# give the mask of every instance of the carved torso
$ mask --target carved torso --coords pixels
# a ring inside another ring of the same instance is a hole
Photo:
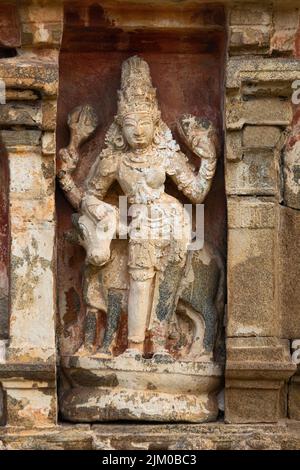
[[[160,198],[164,192],[164,184],[166,176],[164,157],[159,155],[155,152],[148,152],[144,154],[126,153],[120,159],[117,170],[116,177],[124,193],[129,199],[129,203],[141,204],[140,203],[146,204],[151,202]]]

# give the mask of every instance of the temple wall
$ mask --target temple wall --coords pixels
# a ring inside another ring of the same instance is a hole
[[[5,448],[136,448],[178,448],[287,449],[300,447],[300,371],[292,357],[292,342],[300,338],[299,293],[300,264],[299,173],[299,102],[295,101],[295,81],[300,80],[300,10],[297,1],[207,1],[153,2],[151,7],[143,0],[137,8],[134,2],[84,1],[40,0],[6,1],[0,4],[0,79],[5,83],[5,103],[0,102],[0,441]],[[95,105],[100,124],[95,140],[84,147],[84,160],[75,178],[82,183],[104,137],[106,127],[116,110],[115,94],[120,80],[120,63],[134,53],[142,54],[149,62],[161,102],[163,117],[173,131],[177,114],[186,112],[206,114],[215,124],[224,150],[219,160],[215,186],[207,200],[206,227],[209,241],[214,241],[227,261],[226,313],[224,322],[226,349],[224,410],[220,401],[219,423],[188,425],[160,425],[159,433],[150,425],[136,423],[129,433],[127,424],[103,425],[62,424],[57,399],[58,366],[62,352],[73,352],[80,344],[80,328],[84,314],[81,266],[84,260],[84,249],[68,245],[62,234],[71,227],[71,207],[55,183],[57,151],[68,143],[67,114],[84,100]],[[179,60],[185,65],[179,71],[175,63]]]

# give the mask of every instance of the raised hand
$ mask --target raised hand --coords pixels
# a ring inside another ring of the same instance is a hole
[[[216,160],[216,138],[215,131],[211,122],[206,119],[204,119],[189,115],[185,115],[181,117],[177,123],[177,128],[180,136],[187,147],[197,156],[202,159],[211,160]]]
[[[96,128],[98,124],[98,120],[95,112],[93,108],[89,105],[84,105],[76,108],[69,114],[68,119],[68,123],[70,130],[71,136],[69,146],[69,148],[78,150],[79,146],[85,141],[89,138]]]

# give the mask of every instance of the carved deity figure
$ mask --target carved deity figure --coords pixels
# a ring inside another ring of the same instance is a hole
[[[86,291],[101,294],[101,270],[105,271],[112,261],[112,238],[121,237],[122,227],[119,208],[104,201],[113,182],[117,181],[127,199],[130,219],[126,257],[118,256],[118,249],[113,262],[125,273],[126,283],[124,291],[128,326],[127,348],[122,354],[126,356],[136,357],[144,355],[146,335],[151,330],[154,356],[168,358],[169,352],[166,347],[166,335],[180,296],[187,287],[187,281],[182,283],[183,276],[192,265],[194,254],[189,253],[191,222],[180,201],[165,192],[166,177],[170,177],[182,193],[194,204],[202,204],[210,189],[216,166],[217,157],[215,133],[210,121],[186,115],[179,121],[178,131],[186,147],[201,160],[199,170],[195,169],[174,139],[169,128],[162,120],[148,65],[143,59],[135,56],[126,60],[122,66],[121,87],[118,93],[118,106],[117,113],[105,137],[105,146],[96,159],[83,188],[76,187],[72,175],[79,158],[79,146],[91,135],[97,124],[95,114],[89,106],[78,108],[68,117],[71,134],[70,146],[60,151],[58,176],[62,187],[70,201],[78,212],[73,221],[77,228],[78,240],[86,248]],[[104,300],[93,306],[91,301],[86,300],[89,307],[95,311],[103,310],[109,315],[108,308],[109,298],[104,296]],[[112,353],[107,344],[108,318],[106,329],[98,346],[106,354]],[[95,348],[95,337],[91,340]],[[167,307],[168,313],[161,314]],[[88,346],[88,338],[83,348]]]

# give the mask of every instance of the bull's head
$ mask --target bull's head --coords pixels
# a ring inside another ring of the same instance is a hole
[[[78,241],[81,246],[83,246],[86,251],[86,263],[96,266],[101,266],[107,263],[110,258],[110,247],[111,241],[115,236],[117,229],[118,214],[117,209],[110,205],[103,202],[101,204],[105,205],[105,213],[101,220],[98,219],[85,212],[81,215],[77,214],[73,214],[72,221],[78,233]]]

